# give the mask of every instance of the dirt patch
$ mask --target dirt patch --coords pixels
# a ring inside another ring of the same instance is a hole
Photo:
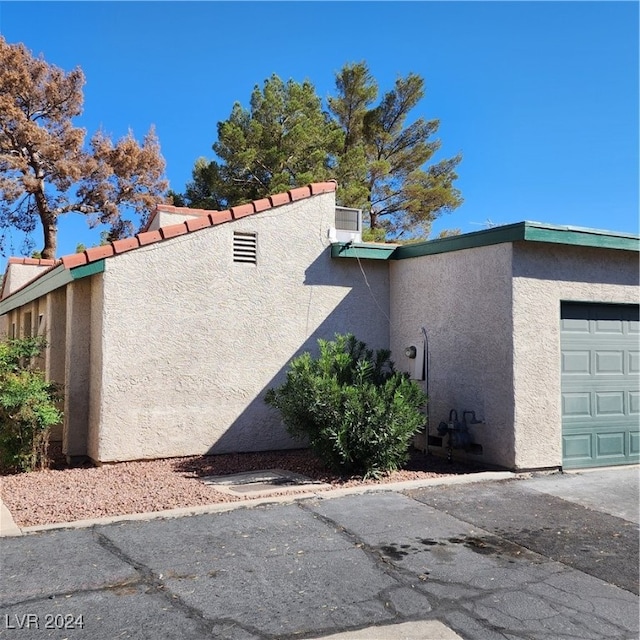
[[[300,474],[326,484],[331,488],[346,487],[435,478],[477,472],[484,469],[455,462],[451,463],[435,456],[415,451],[404,469],[389,473],[377,480],[364,480],[361,476],[343,477],[329,471],[309,450],[295,450],[260,453],[244,453],[116,463],[98,467],[66,468],[59,445],[50,446],[51,468],[47,470],[11,475],[4,474],[1,479],[1,496],[17,524],[22,527],[73,521],[92,518],[158,511],[175,508],[241,501],[243,497],[230,495],[200,481],[203,477],[273,469],[280,469]]]

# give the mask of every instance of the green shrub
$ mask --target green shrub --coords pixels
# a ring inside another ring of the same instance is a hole
[[[31,367],[32,360],[40,355],[45,345],[42,338],[24,338],[0,342],[0,461],[4,467],[19,471],[30,471],[46,465],[50,428],[61,421],[62,415],[56,405],[58,398],[57,386],[46,381],[43,372]]]
[[[400,468],[406,462],[411,438],[424,424],[424,417],[420,409],[428,400],[422,389],[405,374],[395,370],[388,350],[379,350],[374,353],[352,335],[336,335],[335,341],[318,340],[320,355],[315,359],[307,352],[291,361],[285,384],[266,393],[266,402],[279,410],[289,434],[298,439],[305,440],[313,451],[330,467],[343,474],[362,473],[367,476],[377,476],[384,472]]]

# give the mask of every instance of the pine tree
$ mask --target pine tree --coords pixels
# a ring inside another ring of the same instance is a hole
[[[424,97],[424,80],[413,72],[397,79],[393,89],[384,94],[378,102],[378,86],[365,62],[345,65],[336,76],[336,95],[328,99],[328,112],[322,111],[322,103],[311,83],[284,82],[275,74],[252,92],[249,110],[236,102],[228,119],[217,124],[218,138],[213,147],[217,160],[197,159],[185,194],[172,194],[174,202],[200,208],[221,209],[312,182],[335,178],[338,183],[337,201],[340,205],[363,209],[370,225],[372,237],[393,239],[427,237],[434,218],[459,206],[463,199],[454,184],[461,155],[433,162],[434,156],[440,147],[440,141],[435,138],[440,121],[419,118],[408,125],[409,114]]]
[[[377,106],[371,106],[377,95],[377,86],[365,62],[346,65],[336,76],[337,96],[329,100],[329,108],[345,133],[344,147],[337,163],[336,173],[339,186],[338,197],[343,205],[361,208],[367,212],[371,229],[384,228],[388,237],[427,236],[433,220],[443,213],[454,209],[463,202],[459,192],[454,186],[457,166],[461,160],[460,154],[425,167],[440,147],[440,141],[432,139],[439,127],[439,121],[420,118],[405,126],[409,113],[424,96],[424,80],[412,72],[404,78],[398,78],[393,89],[383,95]]]
[[[218,139],[212,147],[220,161],[209,162],[203,158],[197,159],[193,172],[193,180],[187,186],[185,197],[190,206],[217,209],[256,199],[314,181],[324,180],[332,176],[332,162],[341,142],[341,131],[322,110],[321,103],[312,84],[307,81],[300,84],[290,80],[285,83],[276,75],[272,75],[261,88],[256,86],[251,96],[250,109],[246,109],[239,103],[235,104],[228,119],[217,124]]]
[[[14,227],[27,233],[34,232],[39,221],[42,227],[44,244],[40,253],[43,258],[55,258],[57,242],[57,220],[62,215],[73,212],[85,215],[91,227],[101,223],[110,226],[110,239],[133,233],[133,223],[122,216],[123,208],[128,208],[144,219],[155,204],[161,201],[167,184],[163,177],[165,164],[161,156],[157,137],[152,128],[140,146],[131,133],[115,144],[101,130],[94,134],[88,149],[84,147],[85,130],[73,126],[72,119],[82,112],[84,75],[79,68],[67,73],[41,58],[35,58],[22,44],[10,45],[0,36],[0,228]]]

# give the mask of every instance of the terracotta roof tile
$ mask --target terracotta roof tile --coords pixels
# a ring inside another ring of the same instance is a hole
[[[337,182],[332,180],[327,182],[317,183],[313,183],[309,185],[311,191],[311,195],[315,195],[328,192],[335,191],[337,187]]]
[[[70,269],[74,267],[86,264],[88,260],[85,252],[79,253],[72,254],[62,257],[62,263],[66,269]]]
[[[38,266],[54,266],[60,262],[59,260],[55,259],[44,259],[25,257],[10,257],[8,260],[8,264],[18,264]]]
[[[253,205],[255,209],[256,212],[260,212],[265,210],[271,208],[271,203],[269,199],[268,198],[264,198],[259,200],[253,201]]]
[[[241,205],[234,207],[230,209],[232,217],[236,219],[248,216],[248,215],[252,215],[255,213],[255,209],[252,203]]]
[[[132,237],[117,240],[112,243],[113,244],[114,252],[117,254],[125,252],[139,247],[140,245],[139,241],[136,235]]]
[[[230,210],[223,211],[210,211],[209,216],[212,225],[216,225],[231,221],[233,218]]]
[[[189,231],[185,223],[181,221],[181,223],[173,225],[162,227],[159,230],[163,238],[163,239],[167,239],[188,233]]]
[[[286,204],[290,202],[290,198],[288,193],[281,193],[279,194],[275,194],[268,197],[273,207],[274,207]]]
[[[185,221],[188,231],[191,232],[207,227],[211,226],[211,221],[208,215],[207,215]]]
[[[141,247],[143,246],[161,241],[162,237],[158,230],[154,230],[152,231],[148,231],[137,234],[137,237]]]
[[[114,248],[112,243],[104,245],[90,248],[85,251],[87,258],[87,262],[91,262],[114,255]]]
[[[311,196],[311,191],[310,186],[306,185],[308,186],[296,188],[289,191],[288,193],[290,197],[291,201],[294,201],[307,198]]]

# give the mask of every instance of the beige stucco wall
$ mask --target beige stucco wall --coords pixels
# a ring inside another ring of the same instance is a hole
[[[65,367],[66,315],[66,288],[62,287],[47,294],[46,298],[44,330],[47,344],[44,369],[47,380],[60,384],[64,395]],[[50,435],[50,441],[61,441],[63,437],[63,423],[53,428]],[[64,404],[62,400],[60,409],[64,410]]]
[[[516,400],[516,410],[514,418],[515,448],[515,467],[522,469],[562,465],[561,420],[560,353],[560,307],[562,301],[614,303],[639,303],[638,276],[638,254],[634,252],[546,244],[516,243],[514,247],[513,278],[514,391]]]
[[[101,275],[70,283],[9,312],[4,316],[10,330],[14,324],[16,337],[41,335],[45,338],[47,346],[42,356],[33,364],[44,372],[47,380],[57,383],[61,386],[61,397],[60,407],[64,412],[64,422],[51,428],[50,441],[62,441],[64,452],[70,457],[85,457],[87,453],[87,427],[89,419],[92,354],[92,342],[100,347],[101,339],[93,339],[93,335],[100,330],[101,314],[92,310],[101,304]],[[29,314],[32,322],[27,326]]]
[[[33,265],[14,263],[9,263],[5,276],[6,280],[4,284],[4,297],[20,288],[35,278],[44,271],[50,268],[50,266],[44,265]]]
[[[99,398],[92,387],[90,450],[94,459],[104,461],[235,451],[269,450],[293,445],[281,425],[278,413],[262,402],[266,389],[283,381],[289,359],[304,350],[315,349],[317,337],[330,338],[337,332],[353,331],[374,347],[389,347],[389,280],[386,262],[362,261],[371,290],[367,287],[357,262],[330,258],[328,231],[334,220],[334,194],[330,192],[225,224],[138,249],[104,261],[100,361],[92,359],[92,380],[103,380]],[[258,233],[258,265],[232,262],[233,231]]]
[[[2,334],[0,334],[8,338],[12,338],[17,330],[16,317],[17,319],[17,311],[15,309],[3,315],[2,318],[4,320]]]
[[[91,318],[89,334],[90,346],[88,385],[89,406],[88,413],[87,455],[94,460],[99,460],[99,444],[100,440],[98,428],[101,423],[103,372],[103,355],[105,344],[103,333],[104,305],[104,276],[100,274],[90,278],[91,286]]]
[[[66,288],[62,287],[47,294],[46,299],[45,333],[47,348],[45,371],[47,379],[60,384],[64,383],[65,367],[66,313]]]
[[[87,456],[88,426],[90,405],[90,390],[92,319],[92,287],[102,277],[98,275],[69,283],[66,288],[65,376],[63,442],[63,451],[70,459]],[[98,323],[100,318],[94,318]]]
[[[410,345],[422,346],[421,327],[425,327],[428,336],[429,356],[430,432],[433,436],[440,421],[447,422],[451,408],[457,410],[460,421],[464,410],[473,410],[485,424],[470,427],[475,442],[483,446],[482,455],[469,457],[489,463],[509,467],[514,461],[513,418],[514,414],[511,305],[511,244],[503,244],[390,262],[391,316],[392,323],[391,346],[398,369],[413,372],[413,361],[404,356],[404,348]]]
[[[200,217],[199,215],[188,215],[180,213],[160,211],[158,211],[152,219],[148,226],[148,230],[156,230],[162,227],[176,224],[190,220],[196,219]]]
[[[399,368],[412,372],[414,363],[402,354],[406,345],[422,345],[421,325],[428,331],[430,354],[430,434],[435,435],[438,422],[447,420],[451,408],[457,409],[460,419],[463,409],[475,410],[485,424],[470,428],[475,441],[483,446],[483,454],[466,457],[514,469],[561,467],[560,308],[562,301],[614,303],[639,303],[638,256],[633,252],[549,244],[520,242],[495,245],[391,262],[391,345]]]
[[[3,316],[6,329],[6,333],[7,337],[23,338],[29,336],[36,336],[39,332],[41,333],[40,315],[46,315],[46,299],[36,299],[18,308],[14,309]]]

